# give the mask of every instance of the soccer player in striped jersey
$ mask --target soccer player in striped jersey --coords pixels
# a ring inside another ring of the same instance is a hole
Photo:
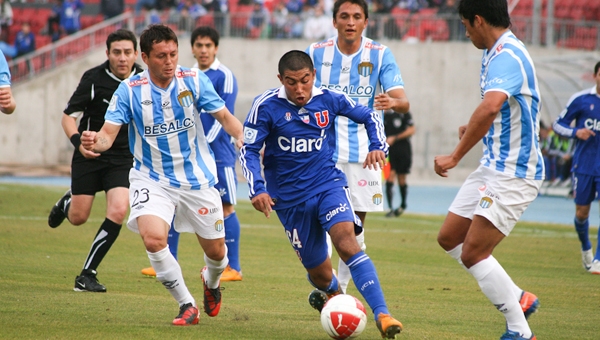
[[[180,266],[168,249],[167,235],[174,216],[173,226],[179,231],[195,233],[204,252],[205,267],[200,271],[204,289],[204,311],[210,316],[215,316],[219,313],[221,302],[220,277],[228,262],[224,240],[223,215],[219,192],[213,187],[217,181],[216,165],[204,134],[199,114],[211,114],[220,122],[227,133],[242,143],[242,125],[229,111],[206,75],[197,69],[184,68],[178,65],[178,40],[174,32],[166,25],[151,25],[140,35],[140,46],[143,61],[149,68],[142,73],[134,76],[119,86],[112,98],[105,116],[105,123],[99,132],[88,131],[82,134],[82,145],[88,150],[98,153],[110,147],[121,125],[129,123],[129,145],[134,158],[133,167],[130,172],[130,215],[127,227],[141,235],[156,276],[179,304],[179,315],[173,320],[173,324],[184,326],[198,323],[198,311],[195,300],[185,285]]]
[[[0,50],[0,111],[6,114],[12,114],[16,108],[16,102],[12,94],[11,85],[11,76],[7,61],[3,53]]]
[[[388,149],[380,114],[370,108],[356,103],[344,93],[314,87],[315,69],[309,56],[302,51],[290,51],[280,58],[278,76],[283,86],[265,92],[255,99],[244,125],[244,146],[240,151],[240,160],[243,172],[248,182],[251,201],[255,209],[269,217],[272,209],[276,211],[292,246],[308,273],[308,280],[318,291],[310,301],[312,307],[320,311],[329,297],[339,294],[340,290],[336,276],[332,272],[332,267],[326,244],[326,234],[329,234],[341,258],[348,266],[357,288],[373,311],[377,325],[383,337],[392,338],[402,330],[402,324],[392,317],[388,311],[375,268],[371,260],[358,245],[354,232],[360,221],[354,214],[344,173],[337,168],[332,158],[335,144],[330,142],[335,136],[334,121],[339,114],[365,125],[369,140],[369,153],[365,156],[364,167],[372,171],[383,166]],[[261,173],[260,154],[264,145],[264,179]]]
[[[337,31],[337,35],[324,41],[311,44],[306,51],[311,57],[316,69],[316,86],[323,89],[333,89],[341,91],[357,102],[377,110],[392,110],[399,113],[409,112],[409,103],[404,90],[404,83],[398,66],[389,48],[362,35],[368,24],[368,3],[364,0],[336,0],[333,9],[333,23]],[[382,171],[368,171],[363,169],[362,165],[368,152],[369,140],[363,126],[341,116],[335,120],[336,137],[333,158],[339,168],[346,174],[355,211],[364,225],[367,212],[383,211]],[[338,272],[343,292],[350,281],[350,274],[344,263],[339,261]],[[364,250],[364,234],[361,230],[356,237]]]
[[[480,84],[482,100],[471,116],[468,124],[459,128],[459,141],[452,154],[435,156],[434,169],[440,177],[447,177],[450,169],[454,168],[469,150],[483,139],[483,156],[479,166],[465,181],[451,205],[438,235],[438,243],[476,279],[482,291],[506,319],[506,331],[499,339],[535,339],[527,321],[530,314],[537,310],[539,302],[536,296],[519,288],[492,254],[493,250],[512,230],[525,209],[537,196],[544,177],[544,163],[538,140],[540,124],[540,92],[533,62],[526,48],[509,29],[510,21],[506,0],[461,0],[458,9],[468,37],[476,48],[483,50]]]
[[[594,66],[594,77],[596,86],[574,94],[570,99],[565,109],[553,124],[553,131],[563,137],[573,138],[577,140],[573,157],[572,171],[573,183],[573,192],[576,208],[574,222],[575,228],[582,246],[582,260],[584,268],[593,274],[600,275],[600,249],[598,245],[594,256],[592,245],[589,238],[589,216],[591,203],[598,198],[600,191],[600,133],[600,76],[600,61]],[[575,121],[575,126],[571,127],[572,121]],[[600,246],[600,236],[598,240]]]
[[[221,277],[221,281],[242,281],[242,274],[239,256],[240,224],[234,206],[236,204],[237,180],[235,173],[236,153],[231,137],[223,130],[221,124],[210,114],[201,114],[200,116],[207,141],[210,146],[216,161],[218,177],[218,183],[214,186],[220,192],[223,209],[225,232],[225,242],[227,246],[229,263]],[[217,93],[225,102],[226,107],[233,114],[238,91],[237,81],[231,70],[221,63],[217,57],[220,35],[213,27],[204,26],[195,28],[191,35],[191,42],[192,52],[197,62],[191,68],[198,68],[209,77]],[[169,248],[176,258],[179,235],[175,230],[170,230],[168,240]],[[154,268],[150,267],[142,270],[143,275],[155,276]]]

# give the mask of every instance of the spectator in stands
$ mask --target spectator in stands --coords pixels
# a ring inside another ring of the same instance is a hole
[[[13,13],[12,8],[8,0],[0,0],[0,41],[8,42],[9,27],[12,25],[13,19]]]
[[[291,37],[291,26],[288,9],[286,8],[285,3],[280,1],[276,4],[272,14],[271,21],[271,38],[280,39],[285,39]]]
[[[60,15],[60,25],[62,30],[68,35],[75,33],[81,29],[80,18],[80,14],[81,10],[84,6],[80,0],[63,0]]]
[[[464,37],[464,27],[461,22],[460,17],[458,14],[458,6],[456,0],[445,0],[445,1],[438,11],[438,15],[441,15],[446,21],[448,25],[449,33],[449,40],[462,40]]]
[[[51,38],[52,42],[59,40],[61,36],[60,21],[60,14],[62,10],[62,0],[50,0],[52,4],[51,13],[48,18],[47,25],[47,33]]]
[[[225,28],[225,23],[226,15],[229,11],[228,0],[204,0],[203,5],[207,10],[208,12],[212,12],[214,20],[215,25],[215,29],[219,32],[224,32]]]
[[[263,30],[267,28],[269,23],[270,14],[267,8],[263,4],[263,0],[255,0],[253,6],[253,10],[250,16],[247,24],[248,32],[248,37],[253,38],[258,38],[262,35]]]
[[[135,9],[135,14],[138,15],[143,10],[149,11],[152,9],[156,8],[156,0],[136,0]]]
[[[125,0],[100,0],[100,11],[104,18],[105,19],[109,19],[117,16],[124,13],[125,7]]]
[[[422,8],[426,8],[427,6],[427,1],[425,0],[400,0],[397,2],[397,6],[403,9],[406,9],[411,11],[412,12],[417,12]]]
[[[18,57],[34,51],[36,47],[35,44],[35,36],[31,29],[29,22],[23,22],[21,26],[21,30],[17,34],[15,40],[16,57]]]
[[[333,35],[334,35],[333,30],[332,20],[330,16],[325,15],[324,11],[321,5],[314,6],[313,15],[308,16],[308,17],[304,23],[304,31],[303,37],[308,40],[314,41],[318,41],[323,40]]]
[[[177,11],[179,15],[178,22],[178,30],[185,32],[191,32],[195,27],[196,20],[200,17],[205,15],[209,12],[200,4],[195,0],[182,0],[177,7]]]
[[[291,14],[295,14],[299,15],[302,13],[304,4],[302,0],[288,0],[286,3],[286,7],[289,13]]]

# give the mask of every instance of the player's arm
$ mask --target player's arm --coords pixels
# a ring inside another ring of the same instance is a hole
[[[83,131],[81,138],[81,144],[83,148],[91,152],[95,155],[99,156],[99,153],[103,152],[107,150],[111,147],[115,140],[120,130],[121,125],[106,120],[99,132],[91,131]]]
[[[374,108],[377,110],[392,110],[398,113],[406,113],[410,110],[410,105],[404,90],[404,84],[399,67],[393,55],[389,49],[385,49],[382,60],[382,67],[379,76],[379,81],[384,89],[384,93],[378,94],[374,99]]]
[[[98,154],[85,149],[81,145],[81,137],[78,131],[76,122],[77,118],[63,113],[62,121],[61,119],[61,124],[65,133],[70,140],[73,145],[84,157],[89,159],[98,157]]]
[[[473,113],[467,125],[463,135],[453,152],[449,155],[436,156],[434,163],[435,172],[442,177],[447,177],[447,171],[455,167],[466,154],[475,145],[485,136],[508,97],[503,91],[489,91],[485,93],[483,100]]]
[[[374,101],[374,108],[377,110],[391,110],[395,112],[402,113],[406,113],[410,110],[410,105],[403,88],[395,88],[385,93],[381,93],[375,96]]]
[[[1,87],[0,90],[0,111],[1,111],[5,114],[11,114],[15,111],[16,107],[16,102],[12,94],[12,91],[10,86],[5,86],[7,87]]]
[[[243,128],[241,122],[234,116],[230,112],[225,106],[222,109],[216,112],[212,113],[215,118],[221,125],[225,131],[231,136],[236,139],[236,145],[239,149],[242,146],[244,137],[243,132]]]
[[[569,101],[566,107],[561,113],[557,119],[553,122],[552,127],[555,133],[563,137],[572,138],[577,138],[584,141],[595,135],[594,131],[590,129],[584,128],[571,127],[571,123],[579,117],[580,110],[577,108],[578,104],[577,97],[573,96]]]

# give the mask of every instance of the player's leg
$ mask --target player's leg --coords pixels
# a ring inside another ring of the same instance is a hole
[[[592,245],[589,238],[589,215],[591,204],[595,198],[596,192],[596,185],[593,177],[574,173],[573,176],[573,187],[574,199],[576,210],[574,220],[574,226],[581,244],[582,264],[585,269],[590,271],[594,260]]]
[[[168,233],[167,243],[170,251],[173,256],[177,261],[178,258],[178,250],[179,238],[180,234],[176,231],[172,221],[171,227]],[[141,274],[150,277],[156,277],[156,272],[153,267],[146,267],[141,270]]]
[[[400,215],[406,210],[407,206],[407,196],[408,190],[407,179],[406,181],[407,176],[406,173],[398,173],[397,179],[399,188],[401,204],[400,202],[400,208],[396,210],[395,214],[398,216]]]
[[[407,192],[408,194],[407,176],[410,172],[412,164],[412,153],[410,149],[406,150],[403,150],[396,156],[395,165],[397,176],[397,180],[399,188],[400,195],[400,199],[401,203],[399,208],[395,212],[395,216],[399,216],[406,210],[407,206]]]
[[[394,181],[396,177],[396,173],[394,169],[392,168],[391,167],[389,174],[389,175],[385,182],[385,191],[387,203],[388,203],[389,211],[385,216],[388,217],[393,217],[394,215],[393,201],[394,185]]]
[[[214,187],[220,192],[223,209],[225,232],[225,241],[228,251],[227,255],[229,263],[222,276],[220,281],[242,281],[242,272],[239,253],[240,245],[240,236],[241,232],[240,223],[235,210],[237,190],[237,182],[233,167],[218,167],[219,183]]]

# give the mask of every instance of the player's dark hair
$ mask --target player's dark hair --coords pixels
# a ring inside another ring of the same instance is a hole
[[[153,45],[164,41],[166,42],[171,41],[175,42],[178,47],[178,40],[176,35],[173,30],[169,27],[165,25],[161,24],[154,24],[148,26],[142,33],[140,37],[140,49],[142,53],[149,55]]]
[[[119,29],[109,34],[106,41],[106,46],[108,51],[110,51],[111,45],[113,42],[120,41],[128,40],[132,42],[133,44],[134,51],[137,51],[137,39],[135,35],[132,31],[125,29]]]
[[[365,19],[368,19],[368,5],[366,1],[364,0],[336,0],[333,7],[333,19],[335,20],[340,8],[342,4],[347,3],[355,4],[360,6],[363,10],[365,17]]]
[[[306,68],[310,70],[314,70],[314,65],[309,55],[303,51],[297,50],[293,50],[284,54],[281,58],[278,65],[278,71],[280,75],[283,75],[285,71],[298,71]]]
[[[219,43],[219,38],[220,38],[219,34],[217,30],[211,27],[207,26],[202,26],[195,28],[191,35],[191,45],[193,46],[197,38],[202,37],[209,37],[216,47],[218,47]]]
[[[600,62],[596,63],[596,64],[594,68],[594,75],[596,75],[597,74],[599,69],[600,69]]]
[[[476,15],[477,15],[485,19],[488,24],[494,27],[501,28],[507,28],[511,25],[507,2],[506,0],[461,0],[458,6],[458,12],[461,17],[469,21],[472,26]]]

